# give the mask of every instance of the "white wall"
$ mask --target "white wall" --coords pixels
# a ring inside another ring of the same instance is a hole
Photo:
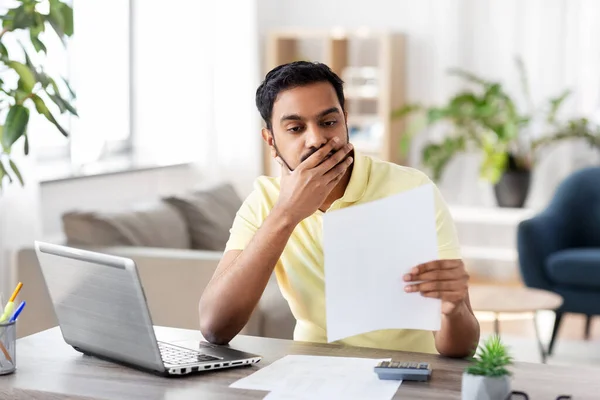
[[[518,54],[522,55],[528,68],[534,102],[557,94],[568,86],[578,92],[567,105],[570,111],[588,113],[600,110],[600,40],[600,26],[596,23],[600,15],[600,2],[591,0],[346,0],[258,0],[260,35],[271,29],[284,27],[307,28],[327,28],[338,26],[349,28],[365,27],[395,30],[406,33],[408,40],[407,66],[408,100],[431,104],[444,101],[459,85],[459,81],[445,75],[448,67],[462,67],[490,78],[502,80],[512,92],[518,95],[519,86],[513,57]],[[535,172],[534,183],[529,199],[530,206],[544,205],[559,181],[575,168],[593,162],[598,163],[599,156],[581,147],[562,146],[546,157]],[[489,184],[478,182],[477,172],[478,164],[477,156],[464,156],[452,162],[441,185],[447,199],[455,204],[494,205],[494,199]],[[413,160],[418,161],[418,152],[425,136],[416,141],[413,151]]]

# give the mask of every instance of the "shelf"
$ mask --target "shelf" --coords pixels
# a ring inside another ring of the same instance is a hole
[[[344,95],[346,99],[351,100],[378,100],[378,95],[377,91],[373,90],[362,90],[359,88],[348,88],[344,90]]]
[[[367,125],[371,125],[382,122],[382,119],[376,114],[355,114],[348,116],[348,125],[357,125],[362,126]]]
[[[298,29],[270,31],[267,35],[265,69],[265,73],[277,66],[305,58],[306,49],[321,48],[320,55],[311,55],[310,60],[323,62],[345,81],[344,92],[350,112],[349,125],[353,127],[350,139],[359,152],[377,157],[383,160],[404,165],[406,161],[397,144],[405,130],[405,122],[391,117],[392,111],[405,105],[406,79],[406,39],[403,33],[391,31],[377,31],[365,28],[351,29],[339,27],[331,29]],[[373,51],[372,59],[355,57],[353,53],[361,42],[367,38]],[[263,156],[263,169],[265,175],[270,175],[272,168],[270,150],[265,144]]]

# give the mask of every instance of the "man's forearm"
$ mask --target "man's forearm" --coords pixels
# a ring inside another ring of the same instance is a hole
[[[227,343],[243,328],[257,304],[282,253],[297,223],[286,215],[284,211],[275,208],[265,220],[248,245],[237,257],[226,265],[220,265],[203,294],[200,303],[200,327],[207,340],[217,343]]]
[[[458,306],[454,313],[450,315],[442,315],[441,330],[435,334],[435,342],[437,350],[441,355],[451,357],[466,357],[471,356],[476,352],[480,334],[480,328],[477,320],[471,310],[467,300]]]

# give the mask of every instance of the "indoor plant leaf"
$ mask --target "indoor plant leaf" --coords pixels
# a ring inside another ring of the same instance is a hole
[[[568,88],[564,91],[558,96],[549,100],[549,109],[547,119],[547,123],[554,124],[556,121],[556,116],[561,106],[571,93],[571,92]]]
[[[472,73],[466,71],[459,68],[451,68],[449,69],[448,70],[448,74],[457,76],[462,78],[467,81],[481,85],[487,86],[491,83],[483,79]]]
[[[67,4],[61,3],[61,5],[60,12],[63,18],[63,24],[64,22],[63,28],[65,35],[70,36],[72,36],[74,31],[73,13],[73,9],[69,6]]]
[[[36,82],[35,76],[31,70],[28,66],[19,62],[10,60],[12,61],[8,61],[7,65],[13,69],[19,75],[20,79],[18,84],[21,89],[26,91],[31,92]]]
[[[5,45],[0,42],[0,57],[4,57],[9,58],[9,55],[8,50],[5,46]]]
[[[8,152],[12,145],[25,133],[29,118],[29,109],[21,105],[13,105],[10,109],[6,117],[2,138],[2,145],[6,152]]]
[[[30,39],[36,51],[41,52],[39,51],[46,53],[47,51],[46,47],[42,41],[41,41],[37,35],[30,34]]]
[[[57,128],[65,137],[69,136],[68,132],[60,125],[50,111],[45,103],[42,98],[37,95],[33,94],[31,98],[35,105],[35,107],[38,113],[44,115],[50,122],[54,124]]]
[[[29,143],[28,136],[26,133],[24,136],[24,154],[27,156],[29,153]]]
[[[78,116],[76,109],[68,102],[65,100],[59,95],[46,92],[51,99],[59,108],[62,114],[63,113],[67,111],[76,116]]]
[[[9,181],[10,184],[11,182],[12,184],[13,180],[10,174],[9,174],[1,160],[0,161],[0,176],[3,178],[0,178],[0,182],[4,177],[4,176],[8,177]]]
[[[21,174],[18,168],[14,162],[13,160],[9,159],[9,163],[10,167],[22,186],[24,185],[24,182]]]
[[[34,23],[34,17],[35,9],[30,7],[29,10],[25,4],[21,4],[21,5],[15,8],[9,9],[5,15],[3,21],[3,28],[9,31],[13,31],[17,29],[25,29]]]

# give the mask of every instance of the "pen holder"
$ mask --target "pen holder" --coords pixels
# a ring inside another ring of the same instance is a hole
[[[14,372],[16,368],[16,322],[5,322],[0,324],[0,375],[6,375]]]

